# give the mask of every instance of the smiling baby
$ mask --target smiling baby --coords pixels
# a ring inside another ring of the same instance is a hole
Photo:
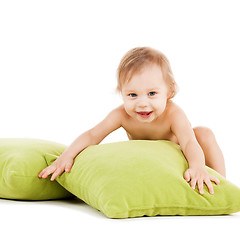
[[[225,165],[223,155],[216,141],[214,134],[209,128],[203,127],[198,127],[192,128],[190,123],[184,111],[175,103],[172,100],[176,93],[176,85],[169,62],[165,55],[159,51],[148,47],[138,47],[127,52],[120,62],[118,69],[118,83],[117,90],[122,94],[123,104],[110,112],[105,119],[94,127],[80,135],[62,154],[54,163],[41,171],[38,176],[41,178],[46,178],[51,174],[52,181],[64,171],[70,172],[71,168],[74,163],[74,159],[82,150],[91,145],[99,144],[107,135],[121,127],[125,129],[129,140],[168,140],[179,144],[187,160],[189,167],[184,174],[184,178],[191,186],[194,190],[197,184],[200,193],[203,194],[203,184],[206,184],[210,193],[214,193],[212,181],[219,185],[219,180],[214,176],[209,174],[204,165],[211,167],[225,177]]]

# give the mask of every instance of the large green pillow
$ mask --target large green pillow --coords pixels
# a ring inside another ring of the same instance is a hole
[[[72,197],[72,195],[59,184],[57,182],[53,182],[48,179],[39,179],[38,175],[41,170],[48,166],[44,157],[46,153],[60,155],[65,150],[66,146],[58,143],[43,140],[33,139],[20,139],[0,139],[0,198],[24,200],[43,200],[65,198]]]
[[[193,190],[183,177],[184,172],[188,167],[187,162],[179,146],[172,142],[164,140],[155,141],[141,140],[133,140],[131,141],[89,146],[76,157],[75,161],[70,173],[64,173],[55,179],[65,188],[88,204],[104,213],[107,216],[111,218],[122,218],[143,216],[168,215],[212,215],[227,214],[240,211],[240,189],[228,181],[214,170],[207,168],[210,173],[219,178],[220,182],[218,186],[213,183],[214,187],[214,195],[209,194],[206,185],[202,196],[197,189]],[[47,153],[46,158],[49,165],[57,158]]]

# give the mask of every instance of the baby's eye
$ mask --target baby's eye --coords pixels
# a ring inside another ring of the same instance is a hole
[[[129,96],[131,97],[135,97],[138,96],[134,93],[130,93]]]
[[[156,92],[149,92],[148,96],[149,94],[149,96],[153,96],[157,94]]]

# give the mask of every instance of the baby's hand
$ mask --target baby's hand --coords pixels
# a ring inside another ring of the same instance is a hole
[[[38,176],[40,178],[47,178],[48,176],[48,175],[52,174],[51,179],[49,180],[54,181],[56,177],[64,172],[64,171],[69,172],[70,172],[71,169],[74,161],[72,158],[68,158],[64,157],[62,155],[57,159],[52,163],[52,164],[41,171]]]
[[[193,188],[194,190],[197,183],[200,194],[204,194],[203,188],[203,184],[204,182],[207,186],[210,194],[214,194],[214,190],[211,181],[213,181],[218,185],[220,182],[218,178],[214,176],[209,174],[205,168],[201,169],[189,168],[184,174],[184,179],[188,182],[191,180],[190,186],[191,184],[192,190]]]

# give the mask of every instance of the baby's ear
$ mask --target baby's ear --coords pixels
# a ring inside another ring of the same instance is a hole
[[[174,83],[170,83],[168,86],[168,90],[167,99],[169,99],[173,97],[174,95],[174,90],[175,84]]]

